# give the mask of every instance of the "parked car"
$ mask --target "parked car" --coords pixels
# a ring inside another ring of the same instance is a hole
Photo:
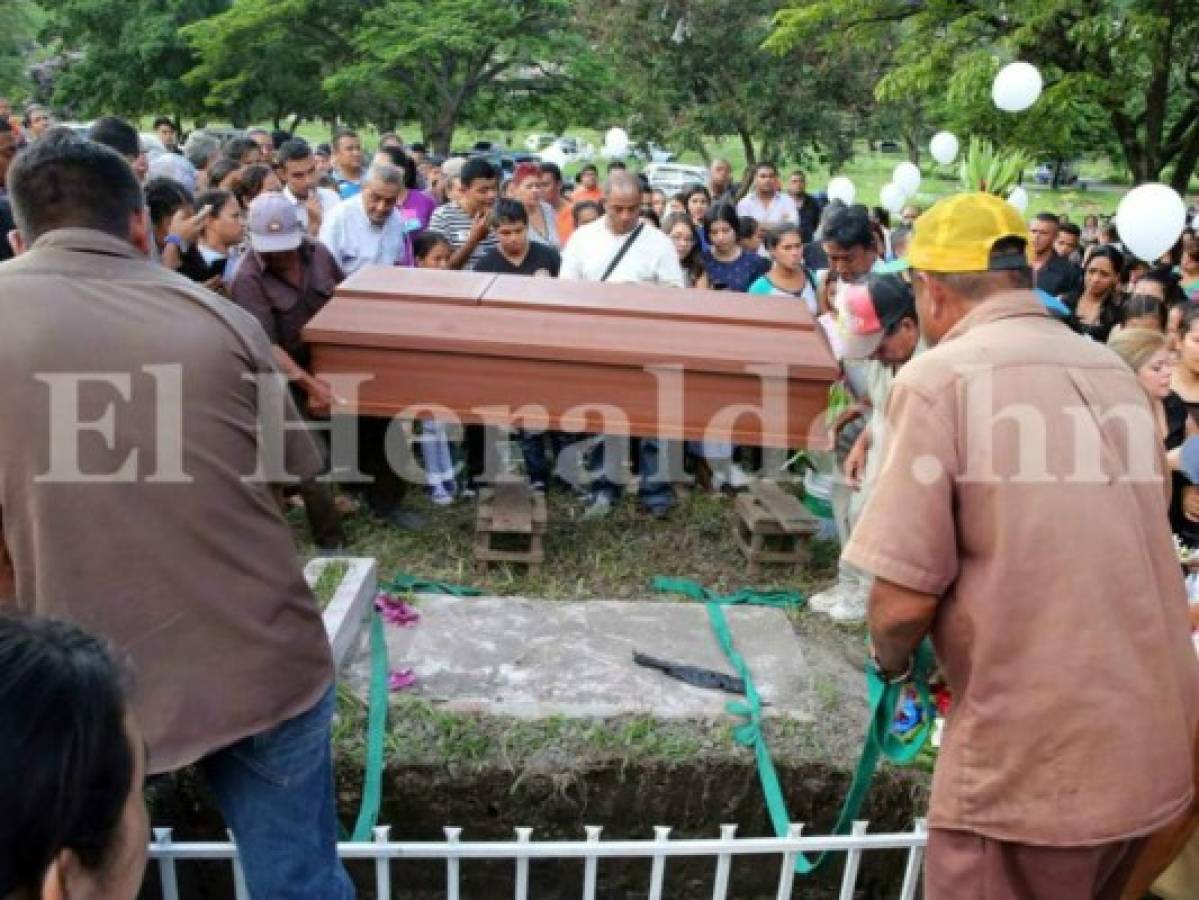
[[[651,188],[662,191],[669,196],[692,184],[707,184],[707,172],[703,167],[670,162],[651,162],[642,170],[649,181]]]
[[[528,136],[525,141],[525,146],[529,152],[535,152],[543,150],[555,143],[558,138],[554,135],[546,133],[533,133]]]
[[[658,163],[666,163],[675,159],[675,153],[654,142],[650,141],[637,144],[632,152],[635,157],[647,162]]]
[[[501,178],[505,178],[511,175],[515,168],[516,161],[513,155],[505,151],[498,150],[472,150],[466,155],[470,158],[482,158],[486,159],[501,172]]]
[[[1065,161],[1051,161],[1040,164],[1034,172],[1034,179],[1036,183],[1044,185],[1052,185],[1054,181],[1054,168],[1059,166],[1057,184],[1067,186],[1077,184],[1081,186],[1079,175],[1073,163]]]
[[[885,139],[879,142],[879,151],[883,153],[898,153],[902,151],[902,145],[897,141],[889,139]]]

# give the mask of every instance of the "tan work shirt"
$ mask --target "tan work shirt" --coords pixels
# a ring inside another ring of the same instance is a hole
[[[1179,563],[1173,550],[1162,480],[1163,460],[1146,394],[1122,361],[1104,346],[1077,337],[1049,317],[1033,294],[1019,291],[984,301],[948,333],[940,345],[912,360],[896,377],[886,412],[889,430],[883,467],[844,555],[851,563],[895,584],[940,597],[933,629],[934,643],[954,697],[934,778],[929,824],[1009,841],[1055,846],[1094,845],[1146,833],[1183,811],[1192,796],[1191,760],[1196,721],[1197,669]]]
[[[258,410],[265,400],[250,375],[273,372],[269,343],[254,318],[218,296],[147,260],[126,242],[88,229],[62,229],[40,237],[28,253],[0,267],[0,521],[15,580],[16,606],[31,613],[70,620],[109,639],[131,661],[136,684],[135,711],[150,748],[150,772],[169,771],[308,709],[332,681],[330,652],[314,598],[305,583],[291,536],[266,484],[245,479],[258,468]],[[290,472],[307,478],[321,471],[321,459],[310,435],[293,430],[284,446]],[[98,476],[122,473],[116,481],[69,482],[44,476],[52,470]],[[76,394],[60,382],[73,374],[83,376]],[[105,421],[107,434],[72,424]],[[78,454],[76,466],[63,454]],[[286,415],[299,422],[293,405]]]

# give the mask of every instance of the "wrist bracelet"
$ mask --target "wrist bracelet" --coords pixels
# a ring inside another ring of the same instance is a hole
[[[188,246],[182,237],[176,234],[168,234],[163,241],[164,245],[173,245],[179,248],[180,252],[187,252]]]

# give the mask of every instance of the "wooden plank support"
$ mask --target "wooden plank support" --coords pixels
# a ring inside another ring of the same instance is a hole
[[[480,490],[474,549],[475,567],[482,572],[492,563],[517,563],[531,566],[540,565],[544,560],[544,546],[543,539],[548,523],[548,510],[544,494],[535,492],[522,480],[505,478],[494,485]]]
[[[783,491],[777,483],[766,479],[757,479],[752,482],[748,491],[738,496],[735,505],[737,516],[735,535],[738,546],[747,560],[747,575],[757,575],[764,564],[803,565],[808,557],[808,541],[818,528],[817,520],[795,497]]]

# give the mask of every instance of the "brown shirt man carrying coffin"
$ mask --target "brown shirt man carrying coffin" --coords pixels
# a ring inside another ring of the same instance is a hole
[[[942,201],[919,220],[909,251],[921,330],[932,349],[907,365],[896,379],[887,407],[888,445],[878,481],[844,557],[876,576],[868,615],[875,663],[883,673],[902,674],[918,641],[929,631],[955,697],[934,779],[925,885],[927,900],[1086,900],[1118,897],[1146,836],[1178,815],[1190,803],[1199,670],[1191,643],[1183,585],[1167,522],[1162,456],[1147,398],[1136,381],[1107,348],[1077,337],[1049,318],[1030,288],[1025,225],[1012,206],[989,194],[964,194]]]
[[[199,761],[239,846],[251,897],[347,900],[354,891],[337,858],[330,741],[333,698],[331,656],[321,619],[266,479],[314,476],[323,462],[307,432],[283,429],[284,419],[299,421],[260,325],[239,308],[145,258],[150,242],[141,191],[126,161],[111,151],[64,130],[49,134],[18,156],[8,179],[18,227],[28,252],[0,266],[0,534],[11,571],[0,573],[0,607],[72,621],[106,638],[132,662],[136,686],[134,710],[149,748],[148,771],[157,774]]]

